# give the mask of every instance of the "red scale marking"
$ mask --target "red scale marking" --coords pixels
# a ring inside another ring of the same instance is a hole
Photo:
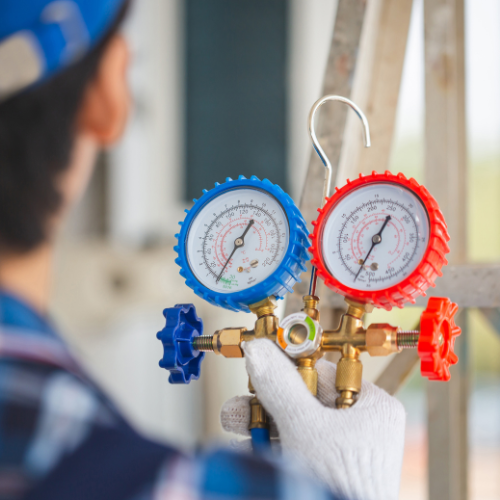
[[[370,248],[364,245],[364,237],[368,231],[371,235],[377,233],[372,229],[370,229],[372,225],[376,224],[378,225],[384,221],[386,216],[381,213],[377,213],[371,214],[365,213],[362,220],[354,227],[353,235],[351,237],[351,253],[356,262],[364,257]],[[393,226],[397,233],[393,237],[397,239],[397,243],[395,249],[387,251],[391,255],[395,253],[395,257],[388,265],[388,267],[396,261],[402,253],[406,239],[406,232],[400,220],[393,216],[387,225],[388,226]],[[398,251],[401,241],[399,234],[404,232],[403,247]],[[376,246],[369,258],[369,260],[374,261],[376,248]],[[395,221],[400,224],[400,228],[396,227]],[[366,242],[371,244],[369,240]]]
[[[392,254],[390,255],[395,254],[395,258],[391,261],[389,262],[388,267],[390,267],[401,255],[404,248],[404,240],[403,243],[402,247],[398,252],[398,249],[401,243],[401,238],[399,234],[401,231],[400,229],[399,232],[394,223],[392,224],[396,230],[397,231],[395,236],[393,237],[397,238],[397,244],[395,249],[387,253]],[[401,225],[401,221],[398,219],[393,219],[396,221]],[[392,220],[391,221],[388,225],[391,224]]]
[[[262,248],[263,244],[263,239],[262,232],[265,234],[267,243],[267,233],[262,223],[255,216],[255,214],[251,214],[243,217],[229,219],[229,221],[220,228],[215,234],[214,242],[211,247],[215,254],[214,258],[220,267],[223,267],[227,259],[234,247],[234,241],[244,230],[247,225],[249,220],[253,218],[254,224],[247,235],[247,237],[252,233],[257,233],[259,240],[259,244],[254,251],[264,252],[266,248]],[[227,274],[228,270],[232,267],[234,258],[233,257],[226,267],[224,274]],[[249,257],[245,257],[242,262],[249,262]],[[241,251],[240,256],[246,254],[246,251]]]

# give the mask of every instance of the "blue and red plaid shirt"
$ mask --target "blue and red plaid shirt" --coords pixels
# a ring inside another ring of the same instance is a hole
[[[276,500],[333,499],[328,491],[287,464],[274,459],[220,450],[196,456],[189,456],[175,449],[148,441],[134,431],[111,402],[83,371],[73,358],[49,321],[13,295],[0,291],[0,500],[34,499],[67,500],[134,500],[157,499],[202,500],[255,499]]]

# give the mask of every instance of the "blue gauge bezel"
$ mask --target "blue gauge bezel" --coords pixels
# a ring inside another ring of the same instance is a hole
[[[173,249],[178,253],[178,257],[175,261],[181,268],[180,273],[185,279],[186,284],[199,296],[213,304],[230,310],[250,312],[249,306],[273,295],[277,298],[282,298],[286,292],[293,292],[293,287],[296,282],[300,282],[300,274],[306,270],[305,263],[310,258],[307,250],[309,246],[308,232],[306,223],[291,197],[267,179],[261,180],[254,176],[248,179],[241,175],[236,181],[228,177],[223,184],[216,183],[211,191],[203,190],[202,198],[193,200],[195,204],[190,210],[186,210],[187,214],[184,221],[180,222],[181,230],[176,236],[178,243]],[[211,290],[199,282],[190,267],[186,249],[188,232],[195,217],[204,206],[219,195],[234,188],[246,188],[259,189],[275,197],[282,207],[288,219],[289,229],[289,240],[288,247],[281,262],[275,271],[263,281],[247,289],[228,293]]]

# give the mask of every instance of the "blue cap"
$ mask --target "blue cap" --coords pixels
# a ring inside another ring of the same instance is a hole
[[[0,5],[0,101],[41,81],[80,58],[92,48],[106,32],[113,22],[125,0],[1,0]]]

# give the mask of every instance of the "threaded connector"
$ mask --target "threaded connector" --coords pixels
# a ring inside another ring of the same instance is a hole
[[[404,349],[417,348],[420,334],[419,330],[410,330],[408,331],[399,331],[397,334],[397,347]]]
[[[193,338],[192,345],[195,350],[202,352],[212,352],[214,351],[213,344],[213,337],[209,335],[201,335],[203,336],[198,336]]]

